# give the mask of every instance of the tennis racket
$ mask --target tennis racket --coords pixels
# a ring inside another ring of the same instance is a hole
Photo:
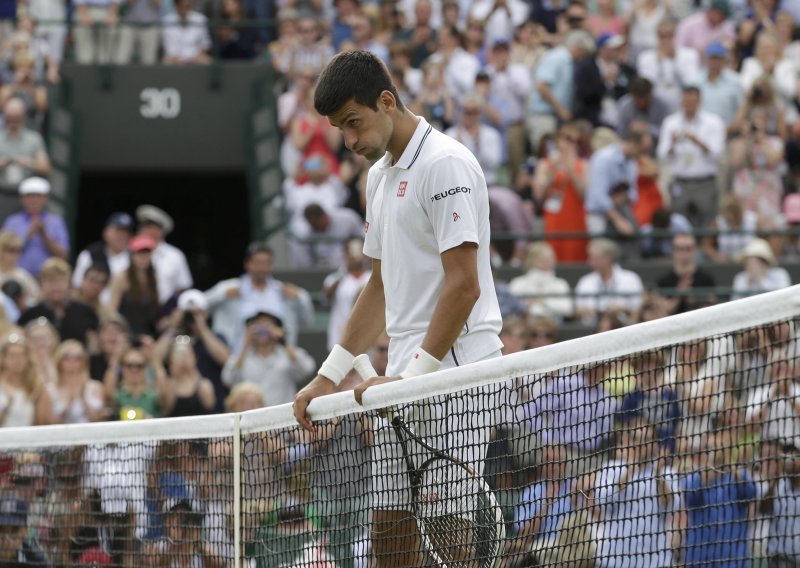
[[[409,478],[411,493],[411,511],[415,519],[421,538],[422,547],[433,565],[442,568],[452,568],[458,566],[477,566],[481,568],[495,568],[500,565],[505,533],[505,527],[501,509],[486,481],[469,465],[441,450],[437,449],[415,434],[397,409],[390,408],[381,411],[381,415],[390,422],[400,443]],[[378,376],[365,353],[355,358],[354,367],[364,380]],[[416,466],[409,449],[412,442],[421,448],[423,457],[420,464]]]

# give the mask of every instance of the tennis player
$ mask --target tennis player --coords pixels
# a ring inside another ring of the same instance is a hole
[[[340,340],[321,367],[317,377],[295,397],[294,414],[303,428],[314,430],[305,412],[310,400],[333,392],[352,368],[354,356],[364,352],[385,329],[390,338],[388,376],[371,379],[359,385],[354,394],[360,403],[363,392],[372,386],[499,356],[501,317],[491,273],[489,245],[489,205],[485,179],[477,159],[464,146],[434,128],[403,105],[383,63],[368,51],[355,51],[336,55],[322,72],[315,91],[315,109],[342,131],[348,149],[375,162],[368,174],[364,254],[373,259],[373,273],[355,304]],[[380,566],[421,566],[417,525],[409,515],[410,491],[403,454],[388,422],[374,432],[380,457],[372,461],[375,493],[371,528],[373,551]],[[431,440],[454,456],[481,469],[489,425],[472,406],[479,397],[464,396],[454,408],[427,408],[424,413],[434,430],[458,430],[458,440],[452,435],[450,448],[441,446],[447,439]]]

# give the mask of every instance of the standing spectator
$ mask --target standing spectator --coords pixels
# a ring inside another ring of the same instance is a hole
[[[222,4],[221,15],[222,20],[233,23],[236,27],[219,26],[214,30],[216,50],[222,60],[249,60],[255,56],[256,43],[258,39],[258,30],[254,27],[247,27],[248,15],[242,0],[223,0]]]
[[[163,365],[153,349],[146,344],[143,348],[130,348],[124,352],[115,356],[108,368],[103,380],[107,399],[121,420],[134,420],[160,417],[169,400],[169,390]],[[155,379],[153,387],[148,382],[148,368],[152,371]]]
[[[126,321],[117,314],[112,314],[109,318],[101,323],[98,333],[98,352],[90,356],[89,367],[89,376],[97,380],[102,380],[112,360],[130,347],[130,330]]]
[[[230,358],[223,371],[222,377],[225,384],[231,387],[243,381],[253,382],[260,386],[268,406],[292,402],[299,388],[305,384],[315,371],[315,361],[304,349],[285,344],[282,322],[279,316],[260,310],[246,318],[246,330],[242,347],[238,354]]]
[[[668,296],[669,311],[670,315],[688,311],[714,303],[713,291],[709,290],[707,295],[700,295],[695,292],[713,288],[716,284],[713,276],[697,266],[698,248],[696,238],[690,233],[679,233],[672,236],[672,267],[669,272],[659,277],[656,284],[659,289],[668,289],[672,291]],[[675,290],[686,291],[688,295],[675,294]]]
[[[445,84],[444,75],[444,69],[442,64],[428,59],[423,66],[424,77],[421,90],[410,106],[415,113],[424,117],[436,128],[443,132],[454,122],[456,105],[452,94]]]
[[[23,248],[23,241],[16,233],[9,231],[2,231],[0,234],[0,284],[13,280],[19,283],[22,287],[24,291],[26,299],[25,305],[31,305],[38,302],[40,294],[40,288],[35,278],[26,270],[18,265]]]
[[[166,417],[177,417],[202,415],[211,413],[216,408],[216,401],[215,388],[211,381],[200,374],[198,368],[191,337],[184,335],[179,335],[173,342],[168,356],[169,366],[168,384],[169,390],[168,402],[163,410]]]
[[[526,306],[526,310],[529,317],[540,316],[561,320],[572,316],[574,310],[570,287],[567,281],[555,275],[556,256],[551,246],[547,243],[537,242],[530,244],[525,261],[526,273],[511,280],[510,285],[510,293],[523,298]]]
[[[160,8],[161,0],[123,0],[122,4],[125,10],[119,33],[119,38],[115,60],[118,65],[126,65],[134,60],[141,64],[148,65],[153,65],[157,62],[159,47],[159,28],[158,23],[161,13]]]
[[[240,346],[244,330],[243,313],[251,313],[257,309],[272,313],[282,313],[288,344],[295,346],[300,328],[310,324],[314,316],[313,306],[308,292],[292,284],[279,281],[272,276],[273,253],[271,248],[260,242],[254,242],[248,246],[244,261],[245,274],[240,277],[221,281],[206,292],[209,310],[213,318],[213,330],[224,337],[229,346],[236,347]]]
[[[567,125],[560,127],[555,140],[555,147],[537,165],[533,182],[534,196],[537,202],[542,204],[543,210],[545,236],[556,236],[560,233],[582,233],[586,231],[586,217],[584,209],[584,194],[586,190],[587,170],[586,161],[578,156],[577,147],[579,133],[574,126]],[[559,262],[582,262],[586,260],[586,240],[577,238],[553,238],[547,242],[554,251]]]
[[[676,109],[670,107],[654,90],[653,84],[647,78],[637,77],[631,81],[628,93],[617,102],[618,131],[624,136],[630,130],[630,124],[635,120],[643,120],[649,125],[649,133],[653,139],[658,140],[661,126],[665,118]]]
[[[734,278],[732,286],[733,290],[731,299],[737,299],[787,287],[791,285],[791,279],[786,269],[779,266],[768,242],[762,239],[753,239],[744,249],[739,256],[744,266],[744,271],[737,273]]]
[[[80,302],[73,300],[70,295],[70,284],[71,268],[64,260],[52,258],[46,261],[39,274],[42,292],[42,299],[40,303],[24,311],[20,316],[19,325],[23,326],[37,318],[44,317],[54,326],[59,333],[62,340],[75,339],[81,342],[85,346],[89,344],[99,325],[98,316],[92,308]]]
[[[288,43],[285,50],[275,61],[276,68],[289,79],[293,79],[302,73],[318,74],[329,59],[333,56],[334,52],[327,38],[321,36],[319,22],[311,16],[304,16],[297,21],[297,41]]]
[[[304,217],[310,229],[308,242],[290,240],[292,266],[299,268],[306,268],[316,266],[335,268],[343,266],[345,261],[343,244],[351,239],[363,237],[364,231],[364,222],[361,216],[351,209],[344,207],[338,207],[327,210],[315,202],[305,206]]]
[[[552,49],[543,56],[537,67],[534,78],[534,88],[527,123],[528,135],[532,149],[537,149],[540,141],[545,135],[555,132],[560,124],[571,119],[574,96],[574,63],[594,52],[594,43],[589,35],[582,31],[570,31],[565,37],[562,45]]]
[[[774,88],[773,81],[769,76],[763,75],[756,79],[750,89],[746,91],[743,103],[739,108],[732,129],[738,129],[741,133],[756,120],[756,115],[764,115],[761,120],[765,122],[765,132],[773,136],[777,136],[786,141],[788,134],[784,108]]]
[[[437,34],[438,48],[426,61],[442,64],[445,84],[450,94],[457,98],[472,91],[476,78],[481,66],[478,58],[466,51],[463,47],[463,34],[455,26],[441,28]]]
[[[744,94],[738,73],[728,66],[729,51],[722,43],[714,42],[708,45],[705,50],[706,60],[706,68],[698,73],[690,83],[697,86],[701,95],[701,110],[718,115],[729,128],[733,126],[737,113],[744,99]]]
[[[32,274],[37,275],[45,261],[49,258],[66,259],[69,253],[69,240],[65,221],[61,216],[44,210],[49,200],[50,186],[48,181],[42,178],[35,177],[24,180],[18,188],[23,211],[9,216],[3,224],[3,230],[14,232],[25,241],[18,265]]]
[[[165,237],[171,233],[174,227],[173,219],[164,211],[152,205],[141,205],[136,210],[135,215],[139,225],[139,234],[149,237],[157,245],[153,253],[152,260],[156,273],[159,300],[162,304],[167,302],[174,295],[192,287],[193,281],[186,257],[180,249],[166,242]]]
[[[596,5],[597,11],[589,15],[586,22],[588,29],[593,33],[594,37],[598,37],[604,34],[619,35],[624,33],[626,23],[623,19],[617,12],[617,6],[615,0],[597,0]]]
[[[73,287],[79,288],[83,281],[86,270],[93,265],[101,265],[105,267],[108,274],[112,277],[128,269],[130,262],[128,245],[134,224],[131,216],[123,212],[117,212],[111,214],[106,220],[102,234],[102,240],[94,242],[78,254],[73,275]],[[102,293],[101,299],[106,302],[110,299],[111,289],[107,286]]]
[[[469,94],[462,97],[460,115],[455,125],[448,129],[445,133],[462,143],[475,155],[482,169],[488,185],[496,184],[498,176],[498,172],[503,160],[503,139],[497,129],[482,122],[484,102],[483,98],[474,94]]]
[[[131,255],[131,264],[127,270],[115,276],[111,285],[111,297],[106,305],[111,312],[116,312],[123,316],[129,324],[134,338],[145,334],[156,338],[161,306],[158,292],[156,271],[153,261],[153,253],[156,247],[155,241],[145,235],[139,235],[130,240],[129,248]]]
[[[39,132],[42,130],[44,119],[48,109],[48,100],[46,87],[36,80],[35,67],[35,60],[27,53],[18,53],[12,63],[14,74],[13,82],[2,86],[0,90],[0,105],[4,105],[8,101],[13,98],[19,99],[25,103],[26,113],[25,128]]]
[[[589,263],[593,271],[580,278],[575,287],[576,303],[576,314],[586,325],[593,325],[601,314],[611,309],[622,309],[631,312],[638,310],[642,302],[643,284],[640,277],[634,272],[623,269],[617,263],[619,248],[613,241],[603,238],[596,238],[589,243]]]
[[[658,44],[657,31],[659,24],[669,18],[669,4],[655,0],[644,0],[631,3],[630,11],[625,15],[628,22],[628,40],[631,45],[632,56],[631,60],[635,61],[641,53],[656,48]]]
[[[587,176],[588,182],[584,202],[584,207],[586,214],[586,226],[589,233],[595,235],[605,234],[607,227],[607,215],[613,206],[611,195],[611,189],[618,184],[627,183],[631,201],[635,202],[637,198],[637,179],[638,173],[637,160],[642,152],[644,139],[641,133],[636,131],[629,131],[620,141],[611,144],[593,153],[589,165]]]
[[[68,31],[66,23],[67,19],[67,6],[59,0],[28,0],[28,16],[34,31],[35,41],[41,45],[47,68],[47,77],[49,82],[56,83],[60,80],[58,68],[62,61]]]
[[[717,213],[718,197],[717,177],[723,152],[725,148],[726,128],[722,119],[715,115],[700,109],[700,92],[696,86],[685,86],[683,90],[682,103],[682,110],[668,116],[663,123],[657,151],[658,158],[668,165],[673,179],[670,193],[673,210],[686,216],[694,227],[706,228]]]
[[[428,57],[436,51],[437,41],[437,33],[432,24],[433,13],[431,0],[417,0],[414,4],[414,18],[410,21],[411,26],[399,33],[395,39],[407,45],[409,52],[411,66],[418,69]]]
[[[175,0],[175,10],[164,18],[162,30],[163,62],[167,64],[206,64],[212,62],[208,51],[211,47],[211,41],[207,26],[207,18],[199,12],[192,10],[192,0]]]
[[[677,26],[675,39],[676,45],[695,49],[700,56],[705,53],[707,46],[716,42],[726,45],[732,45],[736,35],[734,23],[727,19],[730,14],[730,8],[728,0],[712,0],[707,8],[699,11],[681,21]]]
[[[531,5],[523,0],[477,0],[472,3],[469,16],[473,19],[482,23],[486,31],[486,41],[490,44],[498,40],[510,42],[513,37],[515,30],[527,20]]]
[[[36,365],[29,345],[20,335],[12,334],[0,345],[0,427],[20,427],[53,424],[52,401],[48,392],[37,371]]]
[[[107,64],[112,61],[119,34],[119,0],[74,0],[77,25],[73,30],[73,36],[75,43],[75,58],[78,63],[83,65],[100,64]]]
[[[327,276],[323,284],[323,291],[326,298],[330,303],[330,315],[327,336],[327,349],[332,349],[338,343],[349,315],[355,302],[371,275],[371,271],[367,266],[367,262],[363,254],[363,239],[352,239],[347,242],[345,246],[341,245],[345,250],[345,262],[341,265],[339,270]]]
[[[34,175],[47,176],[50,171],[50,162],[42,136],[37,132],[24,127],[26,116],[26,107],[24,102],[17,98],[12,98],[6,102],[3,108],[3,114],[5,126],[0,133],[0,218],[4,218],[15,211],[17,207],[16,195],[12,196],[17,190],[20,183],[26,178]]]
[[[67,340],[58,347],[54,357],[58,374],[56,383],[48,385],[53,403],[54,418],[57,423],[68,424],[85,423],[105,420],[107,416],[103,386],[99,381],[91,380],[89,373],[89,359],[88,354],[82,344],[75,340]]]

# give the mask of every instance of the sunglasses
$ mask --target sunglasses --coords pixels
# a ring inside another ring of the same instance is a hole
[[[127,362],[122,364],[123,367],[126,368],[130,369],[141,370],[145,368],[147,364],[143,363],[133,363]]]

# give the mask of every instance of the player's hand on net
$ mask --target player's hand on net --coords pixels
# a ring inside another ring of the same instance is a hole
[[[336,385],[330,380],[318,374],[311,382],[298,392],[293,403],[293,409],[296,420],[303,428],[313,433],[315,429],[313,424],[307,416],[307,407],[313,399],[336,392]]]
[[[394,377],[376,376],[366,380],[359,384],[354,389],[354,393],[355,399],[359,404],[363,404],[362,400],[363,394],[369,387],[392,382],[402,379],[398,376]]]

